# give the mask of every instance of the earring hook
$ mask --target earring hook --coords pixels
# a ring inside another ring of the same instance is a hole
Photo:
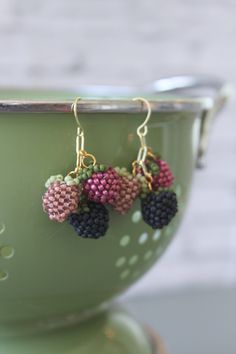
[[[136,166],[139,166],[143,172],[145,176],[148,183],[148,185],[151,191],[152,176],[148,172],[145,163],[146,158],[148,154],[149,150],[146,143],[146,136],[148,132],[148,128],[147,124],[149,121],[152,113],[151,108],[149,101],[144,98],[140,97],[135,97],[137,98],[133,98],[133,101],[140,101],[142,105],[144,103],[147,107],[147,114],[145,119],[141,125],[137,128],[137,134],[139,137],[141,145],[138,153],[137,160],[133,162],[133,173],[135,176],[136,172]]]
[[[77,97],[72,104],[71,109],[73,111],[76,122],[78,126],[79,127],[81,132],[83,132],[83,129],[79,120],[78,115],[78,101],[82,98],[78,97]]]
[[[77,160],[78,160],[80,155],[80,151],[83,151],[84,149],[84,131],[80,123],[78,116],[78,111],[77,107],[78,105],[78,101],[82,98],[78,97],[77,97],[72,104],[71,109],[73,111],[74,115],[77,125],[77,131],[76,146]]]
[[[144,121],[137,129],[137,134],[140,138],[146,136],[148,131],[148,129],[147,124],[150,119],[151,115],[151,106],[148,100],[144,98],[140,97],[135,97],[137,98],[133,98],[133,101],[140,101],[142,105],[144,103],[147,107],[147,115]]]
[[[74,100],[74,101],[71,106],[71,110],[74,114],[74,115],[77,125],[76,147],[76,156],[77,154],[76,165],[75,170],[70,172],[69,175],[72,176],[76,176],[81,168],[84,167],[84,168],[88,168],[90,164],[95,165],[96,163],[96,159],[94,155],[90,154],[86,151],[85,150],[85,142],[84,131],[78,117],[78,101],[82,98],[78,97]],[[87,158],[87,162],[86,164],[86,160]]]

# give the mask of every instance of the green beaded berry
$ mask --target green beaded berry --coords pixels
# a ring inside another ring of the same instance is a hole
[[[65,183],[69,186],[74,185],[78,185],[78,181],[76,179],[69,175],[67,175],[64,179]]]
[[[147,160],[146,163],[147,168],[149,172],[150,173],[152,174],[150,175],[158,175],[160,171],[159,166],[155,163],[152,161]]]
[[[52,175],[54,176],[50,176],[47,180],[45,184],[46,189],[47,188],[53,183],[57,181],[63,181],[63,176],[61,175]]]
[[[103,172],[107,170],[107,168],[106,166],[101,164],[97,164],[93,165],[92,164],[85,168],[81,168],[79,171],[77,178],[78,182],[80,183],[84,182],[88,179],[92,177],[93,173]]]
[[[128,168],[122,167],[118,167],[118,166],[113,169],[122,177],[126,177],[130,179],[132,179],[132,175],[131,174],[127,169]]]

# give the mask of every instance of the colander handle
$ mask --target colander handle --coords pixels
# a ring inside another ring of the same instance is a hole
[[[230,96],[232,92],[232,86],[219,79],[210,77],[200,76],[175,76],[173,77],[159,79],[153,82],[149,87],[148,91],[152,92],[161,93],[169,93],[171,92],[177,94],[184,93],[192,97],[200,97],[207,96],[211,97],[214,101],[214,109],[215,113],[221,110],[227,101]]]
[[[197,167],[201,168],[205,166],[205,158],[209,140],[210,130],[213,121],[216,116],[226,104],[233,91],[231,85],[219,79],[210,77],[194,76],[178,76],[174,77],[166,78],[154,81],[150,87],[151,90],[157,93],[163,93],[186,94],[192,97],[208,97],[212,99],[212,107],[203,111],[201,122],[200,137],[197,161]]]

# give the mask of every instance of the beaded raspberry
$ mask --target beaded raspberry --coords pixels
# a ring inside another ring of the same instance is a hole
[[[119,169],[118,167],[114,169],[117,171],[121,178],[121,188],[118,197],[114,206],[114,209],[119,213],[123,215],[126,214],[133,204],[135,199],[136,199],[140,192],[140,184],[138,180],[134,177],[124,168]]]
[[[68,185],[63,181],[57,180],[50,184],[48,188],[43,197],[43,207],[44,211],[48,214],[49,218],[58,222],[62,222],[66,220],[70,214],[76,211],[78,207],[79,199],[79,190],[77,185]]]
[[[153,180],[152,182],[152,186],[153,190],[157,190],[159,188],[168,188],[173,184],[174,178],[173,174],[169,166],[166,161],[159,159],[155,161],[159,168],[159,170],[158,174],[152,176]]]
[[[121,188],[121,178],[115,170],[111,166],[104,172],[93,173],[91,177],[86,180],[84,184],[84,191],[86,194],[88,199],[92,201],[98,202],[103,204],[107,204],[114,205],[119,196]]]

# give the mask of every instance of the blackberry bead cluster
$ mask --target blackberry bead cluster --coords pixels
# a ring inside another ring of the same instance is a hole
[[[178,209],[177,196],[170,188],[173,184],[174,180],[173,174],[168,164],[158,156],[154,155],[152,152],[147,155],[145,162],[146,172],[149,176],[149,184],[144,171],[140,166],[136,167],[136,175],[140,185],[141,210],[143,219],[146,223],[154,229],[162,229],[163,227],[168,225],[176,214]]]
[[[91,202],[91,201],[87,203],[87,208],[79,213],[74,213],[69,216],[68,220],[70,225],[72,225],[76,233],[80,236],[84,238],[92,238],[97,239],[104,236],[109,226],[109,216],[108,211],[105,206],[99,203]]]
[[[161,229],[165,226],[167,226],[176,214],[178,210],[177,203],[177,198],[175,193],[171,191],[163,191],[159,193],[150,192],[147,197],[141,200],[141,208],[143,220],[154,229]]]

